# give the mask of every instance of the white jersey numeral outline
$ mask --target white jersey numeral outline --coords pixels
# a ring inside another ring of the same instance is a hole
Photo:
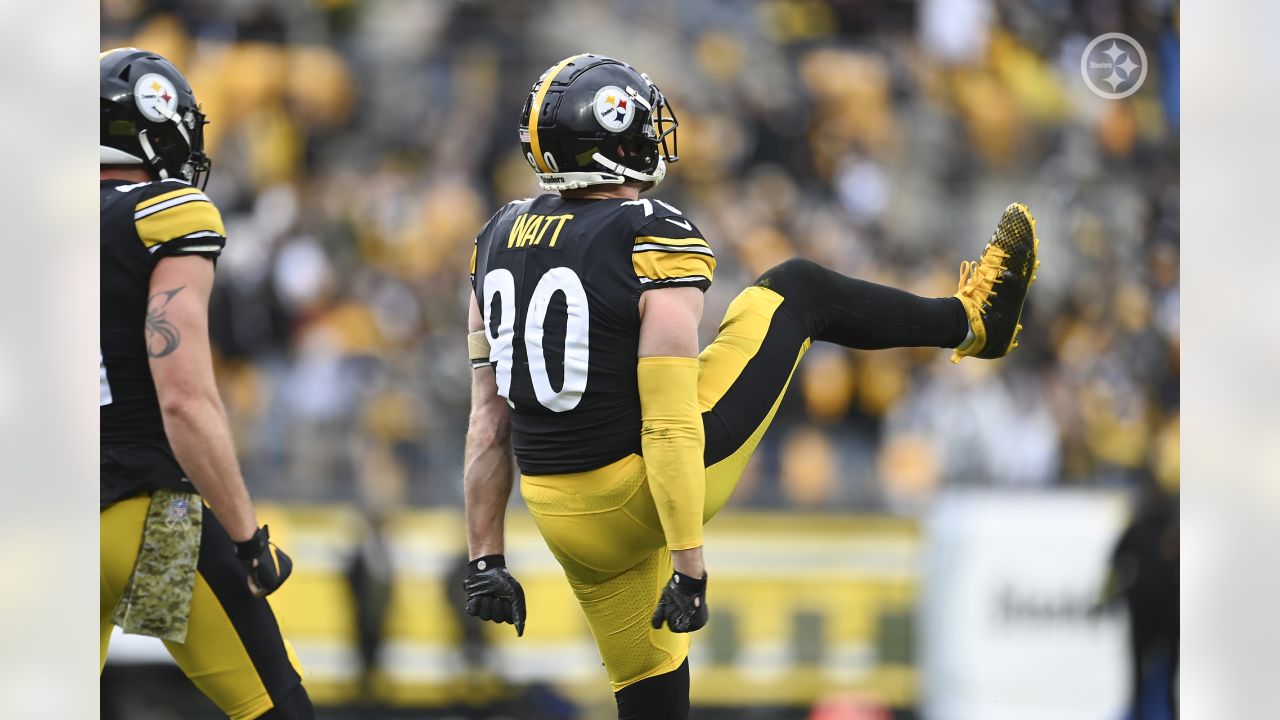
[[[554,412],[564,412],[576,408],[585,392],[588,376],[590,353],[589,343],[590,317],[586,292],[578,275],[569,267],[555,267],[540,277],[531,296],[524,327],[524,341],[532,385],[539,403]],[[484,303],[481,309],[490,343],[490,360],[494,364],[499,393],[514,408],[510,393],[516,313],[514,277],[507,269],[494,269],[484,276]],[[567,317],[565,336],[563,383],[560,390],[554,390],[547,368],[544,343],[545,325],[552,298],[558,291],[565,296]],[[494,297],[498,297],[500,317],[495,338],[490,320]]]
[[[484,295],[482,309],[486,331],[490,340],[490,361],[494,364],[499,395],[509,399],[512,365],[515,315],[515,289],[514,278],[510,271],[503,269],[495,269],[486,274],[484,281]],[[499,323],[494,337],[489,321],[495,295],[499,301]]]

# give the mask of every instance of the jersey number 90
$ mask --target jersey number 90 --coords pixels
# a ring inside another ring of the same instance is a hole
[[[589,312],[586,293],[580,279],[574,271],[565,266],[551,269],[540,278],[529,300],[530,306],[526,309],[523,336],[532,385],[539,403],[554,412],[563,412],[574,409],[580,402],[587,383],[589,360]],[[490,359],[494,364],[499,394],[515,407],[510,397],[516,316],[516,295],[514,277],[507,269],[495,269],[485,274],[482,311],[485,317],[485,328],[490,340]],[[552,298],[558,292],[563,293],[566,301],[567,321],[565,330],[563,383],[559,390],[554,389],[547,368],[544,347],[545,326]],[[499,310],[499,322],[494,337],[490,317],[496,299]]]

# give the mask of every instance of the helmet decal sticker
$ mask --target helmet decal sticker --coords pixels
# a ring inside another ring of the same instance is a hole
[[[154,122],[163,122],[169,120],[176,110],[178,102],[178,93],[174,85],[168,78],[156,73],[147,73],[140,77],[134,87],[134,99],[143,116]]]
[[[603,128],[612,132],[621,132],[630,126],[635,114],[635,106],[632,98],[620,88],[611,85],[602,87],[596,92],[593,104],[594,113],[597,120]]]

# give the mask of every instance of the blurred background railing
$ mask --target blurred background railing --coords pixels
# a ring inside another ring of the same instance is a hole
[[[262,515],[295,555],[299,571],[272,601],[284,630],[305,666],[308,691],[319,705],[350,705],[365,702],[384,707],[485,706],[533,685],[543,685],[576,704],[611,703],[589,631],[559,568],[528,521],[521,517],[509,527],[510,563],[520,568],[530,611],[525,637],[518,639],[510,626],[484,626],[465,616],[456,597],[465,562],[459,513],[437,511],[411,512],[384,519],[375,535],[364,519],[346,507],[268,508]],[[803,705],[837,690],[868,691],[897,705],[910,705],[916,698],[911,642],[911,608],[917,596],[919,537],[913,522],[873,517],[825,517],[743,514],[725,518],[709,558],[716,563],[715,623],[695,647],[696,702],[713,705]],[[164,647],[150,639],[116,635],[112,650],[123,664],[165,663]]]

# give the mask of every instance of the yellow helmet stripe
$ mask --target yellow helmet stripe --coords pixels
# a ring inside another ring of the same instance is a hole
[[[544,173],[553,172],[542,156],[538,127],[538,122],[545,97],[554,79],[568,64],[579,58],[584,57],[587,53],[583,53],[564,59],[550,70],[541,84],[530,109],[529,120],[530,148],[537,166]]]

